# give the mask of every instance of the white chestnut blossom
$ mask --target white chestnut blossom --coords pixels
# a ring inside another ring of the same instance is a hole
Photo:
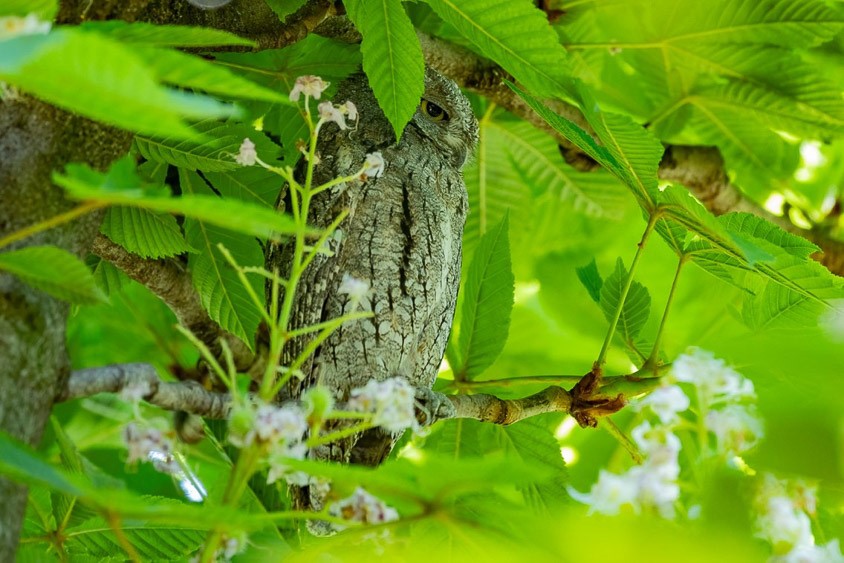
[[[365,524],[380,524],[397,520],[399,516],[396,510],[362,488],[358,487],[351,496],[331,504],[329,511],[331,515],[351,521],[359,522]]]
[[[237,163],[244,166],[251,166],[257,163],[257,157],[256,146],[249,138],[245,138],[240,146],[238,154],[234,157]]]
[[[569,494],[576,500],[585,504],[589,505],[589,514],[598,513],[608,515],[618,515],[626,506],[638,513],[639,509],[638,498],[638,484],[636,475],[626,474],[618,475],[602,469],[599,474],[598,480],[593,486],[589,493],[581,493],[569,487]]]
[[[294,87],[291,91],[289,97],[290,100],[296,102],[300,99],[301,94],[312,97],[315,99],[320,99],[321,95],[331,84],[322,80],[319,76],[305,75],[297,78],[295,82]]]
[[[380,151],[372,153],[366,155],[363,169],[359,177],[359,180],[364,181],[369,178],[380,177],[383,173],[385,166],[385,162]]]
[[[24,17],[12,16],[0,17],[0,41],[14,38],[20,36],[27,35],[48,34],[51,28],[51,22],[47,21],[42,21],[35,13],[31,13]]]
[[[678,385],[666,385],[656,389],[642,400],[637,403],[636,409],[639,410],[648,407],[658,416],[662,424],[670,424],[678,420],[678,413],[686,411],[690,405],[690,401],[688,397]]]
[[[628,506],[636,513],[643,509],[652,509],[665,518],[673,518],[675,514],[674,506],[680,495],[678,480],[680,472],[678,457],[681,447],[680,439],[666,426],[652,426],[649,421],[645,421],[632,430],[632,437],[646,456],[644,464],[633,467],[623,474],[618,475],[602,470],[597,481],[588,494],[583,494],[570,489],[569,491],[573,498],[590,506],[589,512],[616,515]]]
[[[776,556],[770,559],[768,563],[844,563],[844,555],[842,555],[839,540],[835,539],[822,546],[812,545],[798,546],[784,555]]]
[[[672,371],[676,380],[694,384],[701,393],[707,405],[720,402],[734,402],[746,399],[755,399],[755,393],[753,383],[728,366],[723,360],[717,358],[711,353],[692,346],[688,352],[678,357],[672,365]]]
[[[339,111],[348,117],[351,121],[357,121],[358,117],[358,111],[355,104],[352,101],[348,100],[342,104],[338,106]]]
[[[127,463],[132,464],[142,461],[150,461],[157,471],[173,474],[181,470],[173,454],[172,443],[163,434],[160,430],[151,427],[143,428],[131,421],[124,427],[122,436],[127,448],[128,454]]]
[[[680,440],[668,427],[662,426],[652,426],[649,421],[644,421],[631,431],[631,436],[643,453],[648,454],[664,449],[668,449],[675,454],[679,452],[681,448]]]
[[[736,404],[732,404],[717,410],[710,410],[706,415],[705,422],[706,426],[716,437],[717,448],[720,453],[728,455],[737,455],[749,450],[757,444],[764,434],[761,420],[755,415],[755,411],[750,407]]]
[[[287,405],[280,407],[263,403],[255,409],[250,405],[242,405],[233,409],[229,422],[229,442],[241,448],[255,444],[264,447],[268,456],[269,470],[267,478],[269,484],[283,477],[289,481],[297,484],[301,483],[303,474],[291,470],[286,462],[290,459],[304,459],[308,450],[305,440],[309,428],[306,415],[302,408],[297,405]]]
[[[776,553],[785,553],[795,548],[814,545],[814,538],[811,529],[811,521],[805,513],[795,508],[794,504],[790,498],[782,496],[769,498],[764,506],[764,510],[756,522],[757,536],[767,540],[772,546]]]
[[[327,123],[329,122],[333,122],[337,124],[341,130],[347,129],[347,127],[343,113],[330,102],[323,102],[318,105],[318,110],[321,122]]]
[[[413,387],[404,379],[400,377],[394,377],[383,381],[371,380],[363,387],[356,388],[351,391],[348,405],[351,409],[373,414],[373,423],[393,433],[398,433],[409,427],[415,429],[419,428],[415,415],[415,393]]]
[[[351,302],[354,308],[369,296],[371,290],[370,285],[367,281],[356,278],[344,272],[339,288],[338,286],[338,293],[348,295]]]

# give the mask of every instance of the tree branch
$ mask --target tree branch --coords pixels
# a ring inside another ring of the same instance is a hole
[[[660,383],[658,378],[641,378],[622,376],[613,379],[620,381],[606,387],[613,390],[609,394],[598,387],[598,379],[588,379],[589,385],[576,385],[570,392],[559,386],[551,386],[535,394],[519,399],[502,399],[490,394],[451,395],[425,390],[425,407],[435,404],[448,406],[445,410],[433,409],[437,415],[425,411],[424,423],[429,424],[442,419],[466,418],[501,425],[509,425],[537,415],[553,412],[563,412],[573,416],[584,425],[594,425],[595,419],[616,412],[627,403],[626,396],[635,394]],[[143,363],[131,363],[106,366],[73,371],[54,401],[60,402],[87,397],[100,393],[119,393],[131,387],[150,389],[142,399],[165,410],[186,412],[212,419],[226,419],[231,409],[231,394],[209,391],[195,381],[163,382],[153,366]],[[644,383],[640,389],[632,391],[624,386],[625,382]]]
[[[224,339],[232,351],[236,368],[240,371],[248,371],[255,363],[256,357],[241,340],[222,329],[209,315],[202,305],[198,294],[186,269],[177,260],[160,260],[146,259],[129,252],[100,233],[94,241],[92,252],[101,258],[112,263],[132,279],[145,286],[165,303],[175,314],[180,324],[195,334],[211,351],[216,357],[220,357],[221,351],[220,339]]]
[[[844,275],[844,242],[829,237],[824,233],[799,228],[785,218],[774,215],[744,196],[739,188],[730,183],[720,151],[713,147],[684,146],[668,145],[658,171],[659,178],[683,184],[712,212],[717,215],[737,211],[749,212],[773,222],[788,231],[809,239],[821,248],[824,253],[814,257],[836,275]],[[554,136],[566,161],[575,168],[584,171],[596,169],[598,164],[552,128],[503,82],[505,78],[512,79],[502,68],[459,46],[419,33],[420,41],[428,64],[451,78],[461,86],[481,94],[493,102]],[[577,107],[555,100],[547,103],[548,107],[560,115],[574,122],[591,134],[591,129]]]
[[[118,393],[130,387],[147,387],[150,391],[142,398],[149,403],[170,411],[181,411],[199,415],[214,419],[227,419],[231,406],[231,398],[229,394],[209,391],[195,381],[173,382],[162,382],[154,367],[144,363],[132,363],[107,366],[73,371],[55,401],[60,402],[91,396],[100,393]]]

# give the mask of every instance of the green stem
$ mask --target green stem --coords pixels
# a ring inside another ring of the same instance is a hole
[[[360,311],[358,312],[352,313],[327,321],[294,330],[289,332],[288,335],[291,338],[325,329],[332,329],[336,328],[344,322],[354,320],[372,317],[374,313],[365,311]]]
[[[643,462],[644,458],[635,443],[622,431],[618,427],[610,418],[602,418],[599,424],[600,427],[608,431],[631,456],[635,463],[640,464]]]
[[[364,431],[374,427],[371,421],[367,421],[353,426],[314,438],[309,439],[307,442],[307,447],[312,448],[321,445],[330,443],[335,441]]]
[[[657,367],[662,339],[670,310],[676,291],[681,271],[686,261],[686,256],[681,256],[679,260],[668,296],[661,321],[657,333],[651,353],[645,364],[650,367],[655,371]]]
[[[633,281],[634,275],[648,238],[654,228],[659,215],[655,213],[650,217],[645,230],[640,241],[632,263],[628,272],[627,278],[622,289],[618,305],[612,319],[596,363],[597,366],[603,366],[606,362],[606,358],[611,342],[613,338],[631,286]]]
[[[253,472],[260,453],[255,445],[240,450],[240,455],[235,463],[229,476],[221,502],[222,506],[233,506],[238,502],[244,491]],[[200,558],[201,563],[209,563],[214,560],[214,555],[221,543],[224,533],[218,529],[214,529],[209,534]]]
[[[90,212],[108,206],[105,203],[89,201],[82,204],[63,213],[54,216],[14,232],[0,239],[0,248],[28,237],[65,223]]]

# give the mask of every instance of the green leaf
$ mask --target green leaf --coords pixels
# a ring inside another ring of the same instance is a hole
[[[633,343],[648,320],[651,300],[648,290],[640,283],[632,280],[626,299],[623,304],[617,327],[625,343]],[[604,281],[601,291],[600,305],[606,319],[611,322],[621,304],[621,297],[623,289],[629,274],[620,258],[618,258],[614,272]]]
[[[483,236],[467,270],[459,312],[459,331],[457,341],[459,364],[451,366],[456,376],[470,379],[480,374],[493,363],[503,348],[507,338],[514,297],[514,278],[511,267],[509,243],[509,221],[507,215]]]
[[[522,489],[527,501],[535,505],[539,504],[548,508],[570,501],[566,489],[568,482],[568,473],[558,444],[552,433],[543,425],[533,420],[523,420],[516,424],[502,427],[500,431],[502,441],[506,440],[509,451],[516,453],[526,465],[543,467],[547,468],[549,477],[545,480],[532,483]]]
[[[109,20],[107,21],[88,21],[81,24],[80,29],[87,31],[92,31],[109,37],[124,43],[166,47],[201,47],[236,46],[257,47],[254,41],[240,37],[232,33],[218,29],[206,28],[196,26],[178,25],[159,25],[143,22],[134,22],[130,23],[120,20]]]
[[[745,234],[755,238],[762,239],[779,247],[788,253],[799,257],[806,258],[821,250],[818,246],[802,237],[788,232],[771,222],[754,214],[741,212],[735,212],[719,216],[718,221],[725,226],[729,232]]]
[[[133,131],[148,134],[181,137],[191,137],[193,133],[181,118],[203,118],[232,116],[235,112],[235,107],[222,104],[206,96],[168,89],[156,83],[153,72],[130,48],[102,36],[70,28],[63,28],[46,35],[33,35],[18,37],[5,42],[0,55],[0,78],[44,100],[87,117]]]
[[[77,449],[56,418],[51,416],[51,423],[59,448],[62,465],[67,472],[73,474],[83,474],[83,461]],[[60,492],[54,492],[52,504],[53,508],[53,514],[60,530],[65,528],[68,521],[74,509],[77,499],[76,495],[70,495]]]
[[[144,190],[131,162],[125,159],[114,164],[107,174],[98,173],[83,165],[73,164],[67,165],[65,174],[54,173],[52,181],[64,188],[71,199],[94,201],[106,204],[129,206],[181,215],[245,234],[266,238],[275,236],[280,233],[292,233],[296,230],[292,218],[262,205],[231,199],[225,200],[213,195],[201,195],[184,194],[179,197],[170,197],[169,192]]]
[[[310,34],[305,39],[285,48],[246,53],[217,53],[215,62],[273,90],[289,94],[297,77],[311,74],[335,82],[359,70],[361,58],[358,46]]]
[[[692,194],[682,186],[673,185],[668,187],[659,194],[659,210],[662,215],[676,222],[693,233],[720,252],[726,255],[751,265],[757,262],[771,261],[772,256],[767,250],[754,243],[750,238],[727,230]],[[693,253],[701,247],[699,239],[685,245],[686,251]]]
[[[233,198],[269,206],[275,208],[280,190],[281,184],[278,175],[259,166],[241,167],[233,170],[220,172],[206,172],[202,175],[214,188],[218,192],[226,198]]]
[[[0,430],[0,474],[7,476],[14,480],[31,485],[37,485],[44,486],[71,496],[80,496],[84,493],[79,481],[40,459],[29,447]]]
[[[577,89],[581,108],[585,117],[594,130],[598,138],[608,151],[621,166],[621,179],[630,187],[641,207],[647,211],[651,210],[657,194],[657,172],[664,148],[658,139],[628,116],[616,113],[602,111],[593,94],[579,81]]]
[[[471,458],[456,460],[423,452],[412,460],[404,458],[388,461],[377,469],[340,464],[332,464],[301,460],[288,460],[292,469],[305,471],[308,475],[329,477],[339,493],[351,494],[356,487],[360,486],[393,504],[405,515],[423,510],[421,500],[426,505],[444,506],[446,502],[478,492],[489,493],[494,486],[525,486],[548,477],[548,468],[528,465],[512,458],[503,459],[499,457]]]
[[[834,306],[840,307],[841,301],[844,297],[844,279],[832,274],[820,264],[812,260],[802,259],[786,253],[778,257],[771,267],[775,275],[756,283],[748,282],[754,293],[745,297],[742,309],[742,319],[751,329],[776,328],[788,328],[795,329],[816,327],[822,314],[831,314],[830,309]],[[785,278],[789,283],[780,282],[779,277]],[[836,304],[831,306],[830,301]]]
[[[120,529],[141,557],[147,561],[181,561],[199,548],[208,534],[204,528],[189,528],[135,521],[121,521]],[[120,542],[115,535],[112,527],[103,518],[97,517],[65,531],[66,547],[70,552],[81,552],[97,558],[108,557],[123,550]],[[166,499],[156,499],[157,504]]]
[[[535,259],[555,251],[568,251],[578,244],[588,217],[598,217],[610,220],[620,217],[630,206],[630,199],[623,184],[606,171],[580,172],[567,165],[560,156],[557,142],[548,134],[500,109],[481,111],[485,116],[479,120],[479,142],[476,155],[469,161],[463,172],[469,198],[469,212],[464,231],[464,263],[468,265],[481,236],[509,212],[511,223],[521,225],[510,233],[511,247],[521,249],[512,255],[514,273],[517,278],[533,269]]]
[[[125,274],[108,261],[100,259],[91,255],[86,262],[92,269],[93,275],[98,287],[107,296],[120,292],[123,288],[130,280]]]
[[[58,4],[57,0],[5,0],[0,7],[0,17],[9,16],[15,16],[24,17],[30,14],[34,14],[40,19],[44,21],[50,21],[54,18],[58,8]]]
[[[162,138],[139,135],[135,140],[138,150],[146,159],[169,164],[190,170],[199,170],[211,172],[230,171],[243,167],[234,160],[244,139],[249,138],[256,146],[257,156],[270,165],[280,156],[280,148],[262,133],[247,125],[222,123],[214,120],[207,120],[193,125],[194,134],[190,137],[166,137]]]
[[[487,136],[494,135],[510,158],[510,165],[520,173],[520,181],[528,184],[537,195],[549,191],[555,197],[567,202],[577,211],[594,218],[616,218],[620,216],[624,201],[624,190],[618,183],[603,175],[590,172],[579,172],[568,166],[560,156],[557,142],[549,135],[523,120],[501,119],[489,119]],[[496,175],[496,183],[500,180]]]
[[[132,51],[144,60],[159,81],[185,88],[236,98],[262,100],[293,106],[287,94],[267,88],[242,77],[225,67],[192,55],[170,49],[141,46],[136,46]]]
[[[431,0],[426,0],[433,10],[445,21],[453,26],[485,55],[496,62],[531,91],[540,96],[555,97],[571,92],[571,80],[566,59],[566,53],[548,22],[546,15],[527,0]]]
[[[807,104],[786,96],[766,87],[733,79],[720,84],[699,88],[690,95],[695,98],[694,105],[705,107],[715,112],[725,108],[753,114],[774,129],[810,136],[825,135],[838,135],[844,128],[844,116],[841,115],[844,108],[844,102],[840,102],[833,110],[837,115],[825,112],[811,104]]]
[[[641,127],[637,125],[628,117],[612,113],[603,113],[594,102],[590,103],[590,109],[584,112],[599,137],[601,144],[575,123],[555,113],[538,100],[512,84],[507,83],[539,116],[561,135],[569,140],[629,187],[644,210],[652,210],[655,205],[657,189],[657,180],[656,173],[663,150],[662,145]],[[588,100],[590,95],[581,87],[581,97]]]
[[[93,276],[85,264],[74,255],[60,248],[53,246],[33,246],[0,253],[0,270],[16,275],[24,282],[57,298],[79,304],[91,304],[104,301],[105,297],[97,287]]]
[[[593,258],[591,262],[584,266],[576,268],[576,273],[578,278],[587,290],[590,296],[595,303],[600,303],[601,290],[603,285],[603,281],[598,270],[595,258]]]
[[[131,252],[145,258],[160,258],[182,254],[190,250],[174,217],[168,214],[150,211],[140,208],[117,206],[107,210],[100,229],[102,233]]]
[[[413,116],[424,92],[424,60],[421,48],[413,26],[403,7],[401,0],[351,0],[346,2],[350,16],[362,36],[361,52],[363,56],[363,67],[378,102],[394,129],[396,138],[400,138],[405,126]]]
[[[203,305],[213,320],[225,329],[240,338],[251,347],[261,315],[233,268],[221,253],[217,245],[223,244],[240,266],[263,266],[264,256],[256,238],[234,233],[225,228],[199,220],[189,219],[185,226],[188,242],[200,251],[189,256],[189,265],[193,281]],[[178,175],[183,193],[198,197],[212,192],[197,174],[181,169]],[[264,297],[263,285],[259,277],[253,276],[249,279],[253,291],[260,299]]]
[[[241,512],[230,507],[200,506],[169,499],[152,499],[148,497],[140,497],[128,491],[100,483],[95,486],[80,476],[70,474],[49,464],[42,459],[29,447],[0,430],[0,474],[27,485],[47,487],[76,497],[99,510],[104,510],[127,519],[141,520],[150,523],[177,525],[182,527],[208,530],[220,527],[230,530],[245,530],[263,528],[269,521],[264,515]]]

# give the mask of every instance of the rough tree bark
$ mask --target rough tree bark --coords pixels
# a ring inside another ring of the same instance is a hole
[[[51,172],[72,161],[80,161],[102,170],[116,157],[128,151],[132,135],[69,114],[33,99],[23,97],[0,102],[0,236],[61,213],[71,207],[50,179]],[[39,441],[57,391],[69,374],[69,363],[65,349],[65,328],[69,306],[21,282],[9,274],[0,275],[0,428],[23,442],[34,445]],[[25,487],[0,477],[0,561],[13,561],[27,493]],[[12,247],[53,244],[84,258],[97,231],[102,214],[95,213],[22,241]]]

